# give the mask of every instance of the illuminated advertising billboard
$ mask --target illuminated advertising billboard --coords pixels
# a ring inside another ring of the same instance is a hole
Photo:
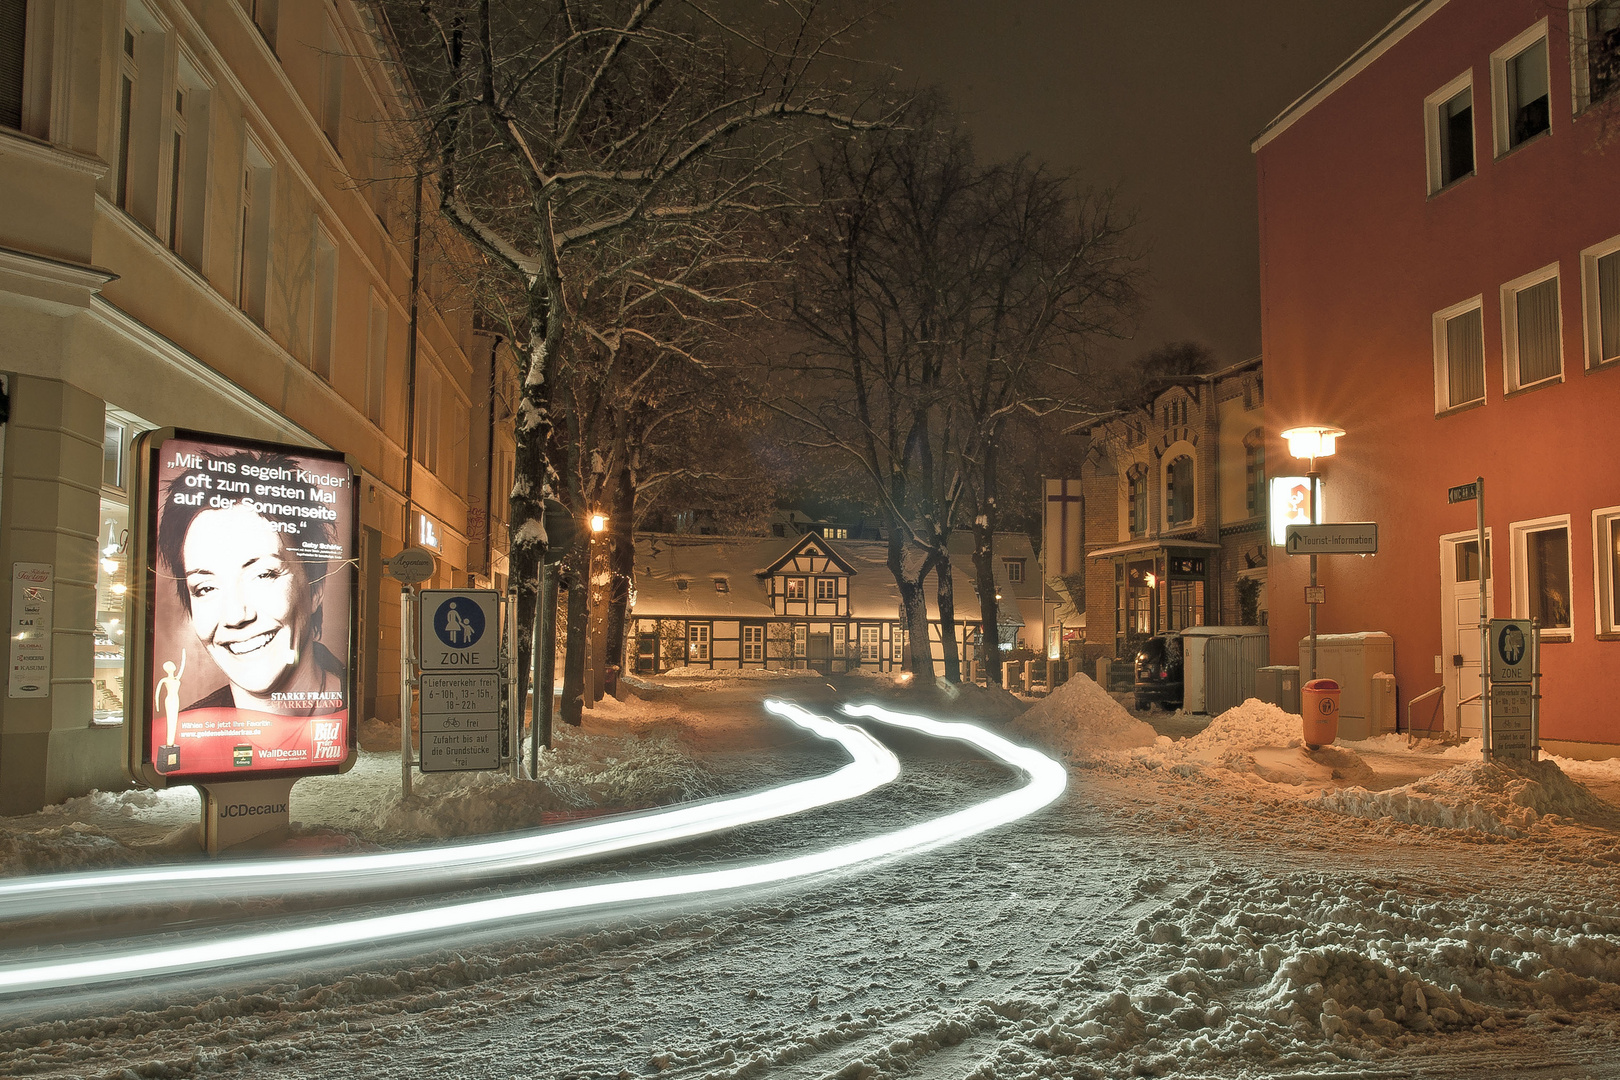
[[[1328,519],[1325,507],[1325,485],[1319,477],[1317,484],[1317,522],[1311,519],[1310,478],[1301,476],[1277,476],[1270,479],[1269,511],[1271,542],[1275,546],[1284,546],[1286,529],[1290,525],[1315,524]]]
[[[138,733],[132,731],[131,772],[152,785],[342,771],[353,761],[354,733],[358,517],[354,468],[344,454],[167,429],[142,435],[136,444],[139,558],[145,583],[135,600],[131,625],[145,627],[143,647],[131,651],[129,686],[141,688]]]

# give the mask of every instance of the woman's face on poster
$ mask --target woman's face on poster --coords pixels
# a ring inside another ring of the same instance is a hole
[[[186,535],[182,556],[194,630],[218,667],[235,686],[259,696],[280,688],[297,668],[300,657],[310,648],[311,591],[301,560],[290,557],[275,526],[249,507],[237,506],[198,514]]]

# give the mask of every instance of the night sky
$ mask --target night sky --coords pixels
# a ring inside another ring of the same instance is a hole
[[[1391,21],[1408,0],[894,0],[861,43],[862,52],[898,65],[900,85],[931,84],[945,88],[971,129],[983,161],[1028,153],[1094,187],[1116,187],[1122,204],[1136,208],[1148,256],[1148,304],[1135,339],[1121,346],[1128,357],[1167,341],[1193,339],[1211,346],[1224,366],[1260,352],[1256,189],[1251,140],[1271,120]]]

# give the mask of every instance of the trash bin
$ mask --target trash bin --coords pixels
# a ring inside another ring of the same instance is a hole
[[[1340,690],[1339,684],[1331,679],[1315,679],[1304,683],[1301,694],[1301,713],[1303,721],[1303,736],[1305,744],[1312,748],[1331,744],[1337,739]]]

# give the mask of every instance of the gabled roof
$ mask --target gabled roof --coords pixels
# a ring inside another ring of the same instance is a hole
[[[760,576],[767,576],[779,572],[788,562],[801,555],[826,556],[839,566],[845,573],[853,575],[857,572],[853,565],[829,542],[815,532],[807,532],[790,545],[782,555],[759,572]]]

